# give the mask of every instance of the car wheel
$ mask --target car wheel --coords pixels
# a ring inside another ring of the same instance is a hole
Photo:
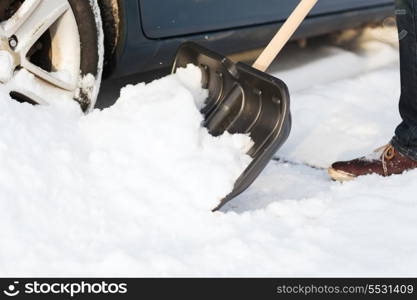
[[[97,97],[101,79],[104,53],[103,46],[103,33],[99,8],[96,0],[0,0],[0,82],[7,87],[12,98],[20,102],[28,102],[34,104],[46,104],[63,99],[71,99],[79,103],[83,111],[88,111],[93,108]]]

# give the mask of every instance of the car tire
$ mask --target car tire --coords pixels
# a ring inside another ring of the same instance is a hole
[[[13,63],[12,77],[0,79],[1,83],[8,85],[10,89],[10,94],[16,101],[37,104],[50,103],[61,96],[78,102],[83,111],[87,112],[93,109],[95,104],[101,82],[104,56],[102,19],[101,21],[100,10],[97,0],[5,0],[14,5],[6,10],[11,11],[10,15],[0,14],[7,20],[1,20],[0,30],[1,40],[0,49],[3,55],[9,55]],[[18,84],[25,81],[20,79],[13,80],[15,76],[23,70],[29,71],[36,80],[38,85],[43,85],[43,88],[31,89]],[[15,15],[24,14],[29,11],[19,26],[13,29],[14,24],[20,23],[13,19]],[[34,93],[34,90],[43,92]],[[9,42],[14,39],[13,44]],[[36,31],[39,25],[40,30]]]

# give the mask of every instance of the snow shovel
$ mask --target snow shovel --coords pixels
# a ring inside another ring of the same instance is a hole
[[[290,101],[288,89],[284,82],[268,74],[264,73],[312,9],[318,0],[302,0],[297,7],[256,61],[252,67],[242,63],[236,63],[223,56],[192,42],[186,42],[180,46],[173,64],[173,73],[177,68],[186,67],[189,63],[200,67],[203,75],[202,86],[210,91],[205,107],[202,111],[205,118],[205,125],[211,134],[217,136],[222,134],[226,131],[233,133],[249,134],[254,143],[248,153],[253,159],[251,163],[236,181],[232,192],[222,200],[218,207],[213,210],[218,210],[225,204],[246,190],[255,180],[287,139],[291,128]]]

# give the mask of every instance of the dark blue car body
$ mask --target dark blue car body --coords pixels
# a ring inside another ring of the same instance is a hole
[[[121,37],[118,43],[117,50],[112,60],[109,74],[113,77],[117,77],[144,72],[156,69],[169,67],[179,45],[183,42],[192,40],[210,49],[225,54],[231,54],[263,47],[298,3],[298,0],[119,0]],[[354,27],[373,22],[379,22],[385,18],[393,15],[393,0],[319,0],[317,5],[298,31],[294,39],[315,36]]]

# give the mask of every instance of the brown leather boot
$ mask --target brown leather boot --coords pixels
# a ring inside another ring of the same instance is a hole
[[[396,174],[401,174],[406,171],[417,168],[417,161],[412,160],[395,150],[392,145],[389,144],[374,151],[374,153],[368,156],[348,161],[334,163],[328,170],[330,177],[334,180],[343,182],[355,179],[356,177],[373,174],[377,174],[385,177]]]

